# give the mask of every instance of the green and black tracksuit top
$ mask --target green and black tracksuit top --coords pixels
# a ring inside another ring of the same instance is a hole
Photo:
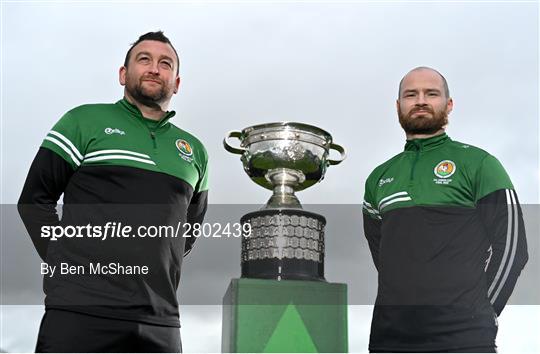
[[[479,148],[451,140],[445,133],[431,138],[407,140],[404,151],[376,168],[367,179],[363,206],[364,230],[378,275],[378,292],[372,322],[369,351],[429,351],[452,350],[480,347],[494,347],[497,328],[496,316],[502,311],[528,258],[522,213],[510,179],[497,159]]]
[[[174,237],[110,237],[104,240],[97,238],[59,238],[56,242],[41,236],[41,227],[49,225],[71,226],[98,225],[104,226],[107,222],[132,226],[133,233],[141,226],[174,226],[179,223],[202,223],[207,206],[208,176],[208,155],[203,145],[196,137],[168,122],[175,112],[168,112],[159,122],[145,118],[137,107],[123,98],[114,104],[94,104],[79,106],[66,113],[46,136],[32,164],[19,201],[19,212],[41,258],[50,265],[58,266],[62,263],[86,267],[83,275],[59,275],[59,269],[53,277],[44,276],[45,308],[63,309],[100,316],[170,326],[179,326],[178,302],[176,296],[183,256],[189,252],[196,238],[183,236],[182,231]],[[148,266],[148,274],[129,275],[89,274],[88,264],[104,264],[115,263],[125,266]],[[63,193],[62,218],[56,212],[56,204]]]

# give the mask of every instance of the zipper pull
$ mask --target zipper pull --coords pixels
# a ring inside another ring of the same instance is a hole
[[[151,131],[150,134],[153,144],[153,147],[156,148],[157,148],[156,141],[155,132]]]
[[[412,182],[414,180],[415,172],[416,165],[419,159],[420,152],[422,148],[422,143],[419,141],[413,141],[414,144],[416,148],[415,157],[412,164],[411,168],[410,177],[410,181]]]

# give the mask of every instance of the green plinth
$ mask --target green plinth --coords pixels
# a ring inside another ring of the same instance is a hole
[[[223,300],[222,352],[348,352],[347,325],[347,284],[330,283],[313,281],[271,280],[241,278],[232,280]]]

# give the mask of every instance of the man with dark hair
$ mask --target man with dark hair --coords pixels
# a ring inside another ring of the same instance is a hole
[[[497,159],[479,148],[452,140],[444,133],[453,104],[444,76],[431,68],[419,67],[411,71],[401,80],[397,105],[399,121],[406,134],[405,150],[376,168],[367,179],[363,206],[364,230],[378,275],[378,293],[373,314],[369,350],[373,352],[496,352],[497,320],[513,290],[519,275],[528,259],[524,225],[517,196],[509,177]]]
[[[203,144],[192,135],[169,122],[176,112],[167,110],[172,96],[178,92],[180,83],[178,54],[163,32],[151,32],[140,37],[127,52],[125,64],[119,70],[119,80],[124,89],[124,98],[113,104],[90,104],[77,107],[67,112],[46,136],[32,164],[19,201],[20,215],[43,262],[41,266],[44,282],[46,311],[41,324],[36,348],[38,352],[181,352],[177,293],[183,257],[192,249],[194,238],[184,236],[183,224],[202,223],[206,211],[208,187],[208,156]],[[150,229],[177,225],[176,234],[151,235]],[[77,230],[77,235],[51,237],[51,230]],[[64,203],[61,221],[56,212],[56,204],[62,194]]]
[[[149,32],[139,37],[137,41],[133,43],[131,47],[126,54],[124,62],[124,67],[128,67],[132,50],[141,42],[146,40],[147,41],[156,41],[161,42],[167,44],[171,47],[175,54],[177,66],[176,67],[176,75],[180,74],[179,73],[179,57],[176,50],[168,38],[164,34],[161,30],[156,32]]]

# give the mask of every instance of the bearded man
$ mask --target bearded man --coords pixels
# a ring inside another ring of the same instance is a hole
[[[425,67],[418,67],[409,72],[400,82],[397,103],[398,118],[407,138],[404,151],[376,168],[367,179],[363,206],[364,230],[378,275],[378,292],[373,315],[369,348],[370,352],[496,352],[497,320],[513,290],[519,275],[528,259],[524,225],[517,196],[509,177],[497,159],[479,148],[452,140],[445,133],[449,114],[454,106],[446,80],[437,70]]]
[[[42,262],[46,311],[41,324],[36,348],[36,352],[181,352],[177,293],[183,256],[191,250],[194,238],[183,237],[183,230],[175,235],[150,235],[150,227],[201,223],[206,212],[208,187],[208,156],[203,144],[194,136],[169,122],[176,112],[167,110],[172,96],[178,92],[180,83],[178,55],[168,38],[161,31],[145,33],[129,49],[119,73],[119,80],[124,89],[124,98],[113,104],[90,104],[77,107],[67,112],[46,136],[32,164],[19,201],[19,211]],[[62,193],[64,201],[62,219],[57,215],[55,207]],[[65,237],[51,238],[51,228],[66,229]],[[67,230],[78,230],[77,234],[68,236]],[[107,233],[113,226],[116,231]]]

